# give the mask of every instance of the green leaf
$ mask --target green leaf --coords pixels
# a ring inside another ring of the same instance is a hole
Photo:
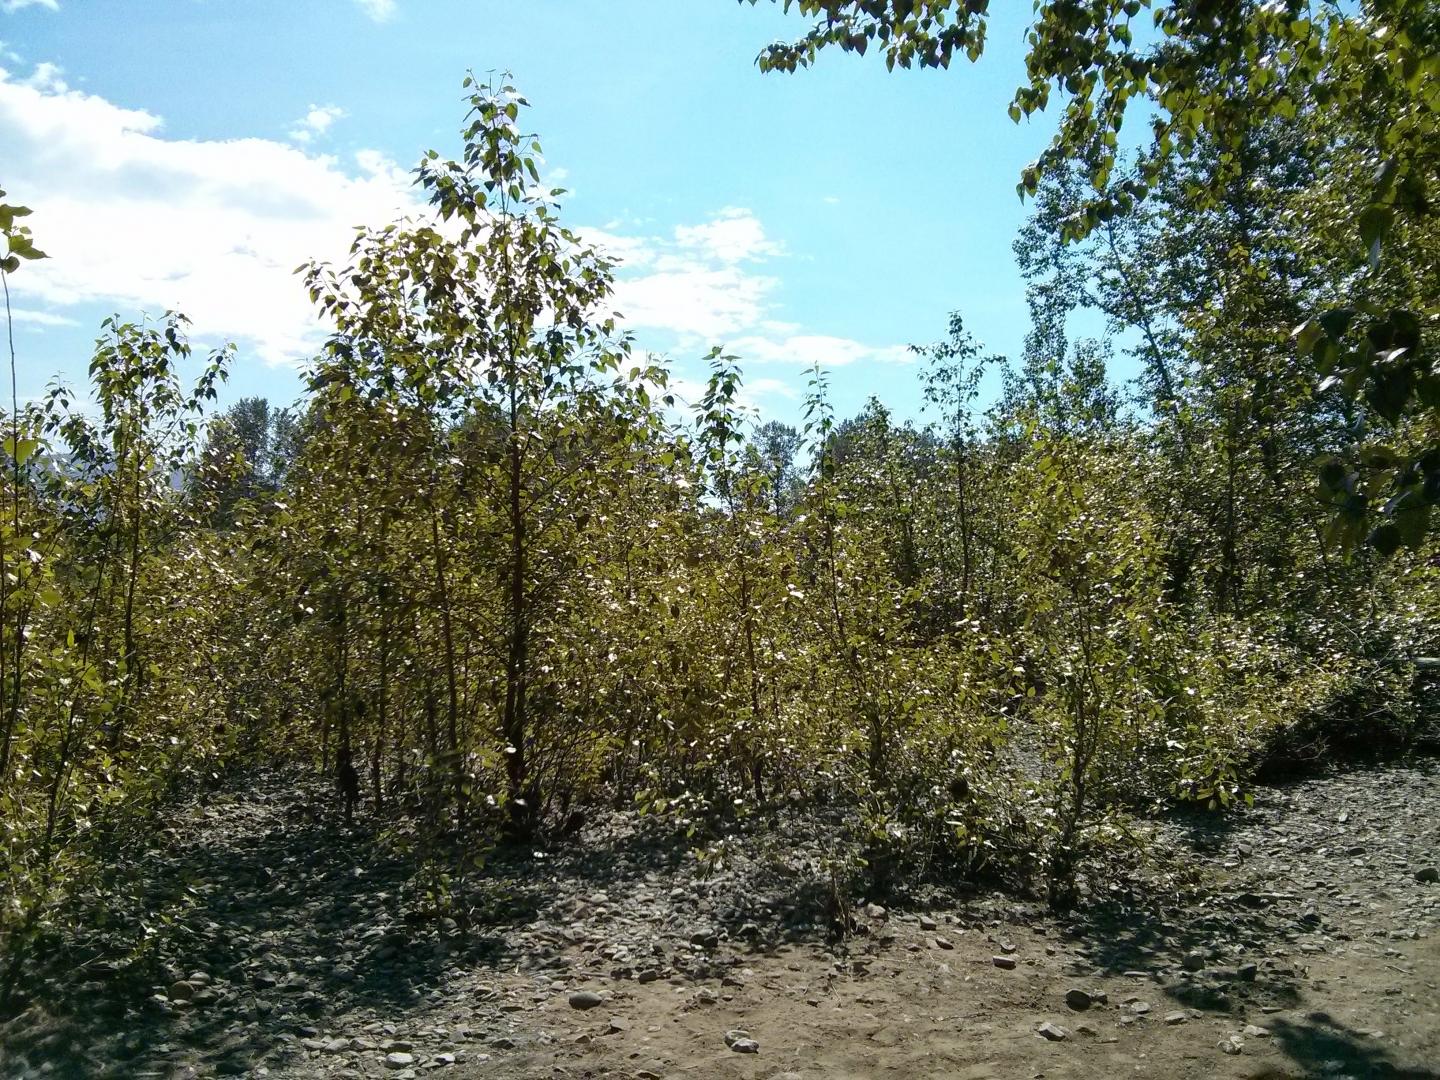
[[[1383,204],[1372,204],[1363,211],[1359,220],[1359,231],[1366,248],[1371,271],[1378,269],[1382,244],[1389,232],[1394,216],[1393,208]]]
[[[1296,346],[1300,353],[1308,355],[1319,341],[1324,333],[1324,328],[1318,320],[1312,318],[1296,327],[1292,334],[1296,341]]]
[[[1406,501],[1406,506],[1394,515],[1393,522],[1401,541],[1408,548],[1415,551],[1422,546],[1428,533],[1431,511],[1431,505],[1417,498],[1412,498]]]
[[[1409,368],[1396,371],[1379,372],[1371,379],[1366,390],[1366,400],[1381,416],[1393,423],[1399,420],[1410,399],[1414,381],[1413,373]]]
[[[18,465],[23,466],[31,458],[41,445],[40,440],[32,438],[21,438],[17,442],[13,435],[4,439],[0,444],[6,454],[12,457]]]
[[[1367,539],[1367,543],[1374,548],[1383,556],[1388,557],[1394,554],[1402,544],[1402,535],[1400,529],[1393,523],[1387,522],[1371,532]]]

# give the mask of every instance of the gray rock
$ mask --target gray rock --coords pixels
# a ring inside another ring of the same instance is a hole
[[[751,1054],[758,1054],[760,1048],[758,1042],[753,1039],[740,1039],[729,1045],[731,1050],[738,1053]]]
[[[171,984],[168,990],[169,999],[173,1002],[189,1002],[195,997],[195,987],[187,981],[180,980]]]
[[[1254,982],[1258,973],[1258,968],[1256,964],[1252,963],[1247,963],[1239,966],[1236,973],[1239,979],[1246,982]]]
[[[992,963],[995,967],[1007,970],[1012,970],[1016,968],[1017,962],[1013,957],[996,955],[992,957]]]
[[[953,950],[955,947],[953,942],[946,938],[942,937],[936,937],[933,942],[937,948],[944,950]]]
[[[732,1047],[738,1041],[749,1039],[749,1031],[742,1029],[732,1029],[725,1032],[724,1036],[724,1040],[727,1047]]]
[[[1077,1011],[1082,1011],[1090,1008],[1093,1002],[1092,995],[1081,989],[1073,988],[1066,991],[1065,999],[1067,1006]]]
[[[1164,1018],[1164,1022],[1168,1025],[1177,1025],[1185,1023],[1188,1019],[1187,1014],[1181,1011],[1175,1011],[1167,1014]]]
[[[390,1053],[385,1056],[384,1062],[387,1068],[394,1069],[403,1069],[408,1068],[414,1064],[415,1059],[413,1054],[406,1052],[395,1051]]]
[[[1186,954],[1182,962],[1184,969],[1191,972],[1198,972],[1204,969],[1206,962],[1206,958],[1204,954],[1198,951],[1193,951]]]
[[[570,1007],[580,1010],[587,1010],[598,1006],[603,1003],[603,998],[597,992],[582,990],[570,994],[568,1000]]]
[[[1415,872],[1415,881],[1422,883],[1440,883],[1440,868],[1431,866],[1425,867]]]
[[[1044,1022],[1037,1027],[1037,1033],[1044,1038],[1050,1041],[1062,1041],[1069,1037],[1069,1032],[1065,1029],[1049,1022]]]
[[[919,919],[919,924],[922,931],[930,932],[935,931],[938,927],[936,922],[932,917],[922,915]]]

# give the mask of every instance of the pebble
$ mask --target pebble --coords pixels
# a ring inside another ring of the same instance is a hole
[[[386,1055],[384,1061],[387,1067],[393,1069],[402,1069],[407,1068],[413,1065],[415,1060],[414,1055],[408,1052],[395,1051]]]
[[[749,1032],[743,1029],[733,1029],[726,1032],[724,1036],[724,1043],[733,1051],[739,1053],[759,1053],[759,1043],[751,1038]]]
[[[601,995],[593,991],[584,990],[574,992],[569,995],[568,1002],[571,1007],[578,1010],[587,1010],[598,1006],[604,1002]]]
[[[933,942],[937,948],[944,950],[953,950],[955,947],[953,942],[943,937],[936,937]]]
[[[195,997],[195,987],[185,980],[173,982],[168,990],[168,995],[171,1001],[180,1002],[189,1002]]]
[[[1013,970],[1017,965],[1016,961],[1013,957],[996,955],[992,957],[992,963],[995,967],[1007,970]]]
[[[1187,1014],[1181,1011],[1175,1011],[1167,1014],[1164,1018],[1164,1022],[1168,1025],[1177,1025],[1185,1023],[1188,1019]]]
[[[1062,1041],[1069,1037],[1069,1032],[1065,1029],[1059,1026],[1049,1022],[1044,1022],[1037,1027],[1037,1033],[1049,1041]]]
[[[1244,1041],[1239,1035],[1232,1035],[1227,1038],[1221,1040],[1217,1045],[1222,1052],[1228,1055],[1240,1055],[1243,1051]]]
[[[919,924],[922,931],[931,932],[935,931],[938,927],[937,921],[928,916],[919,916]]]

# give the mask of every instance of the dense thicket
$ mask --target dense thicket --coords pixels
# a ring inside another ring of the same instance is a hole
[[[345,267],[309,266],[304,283],[333,330],[293,410],[249,399],[204,422],[230,352],[194,361],[178,315],[155,324],[105,323],[84,395],[62,389],[6,416],[0,600],[0,932],[11,954],[104,886],[96,867],[179,786],[260,754],[310,759],[397,838],[451,867],[496,841],[575,832],[606,801],[674,820],[705,857],[719,857],[729,823],[780,806],[831,808],[847,825],[833,872],[879,888],[922,872],[1038,880],[1057,906],[1074,902],[1090,855],[1127,842],[1126,813],[1160,799],[1229,808],[1268,754],[1322,754],[1327,731],[1404,741],[1417,722],[1413,658],[1440,651],[1440,561],[1425,517],[1394,516],[1405,542],[1357,549],[1316,458],[1358,443],[1414,458],[1433,436],[1434,414],[1384,408],[1325,382],[1289,338],[1313,304],[1364,279],[1377,304],[1424,311],[1436,298],[1433,218],[1395,226],[1383,268],[1371,269],[1335,204],[1364,162],[1351,136],[1366,116],[1304,103],[1290,123],[1256,116],[1240,160],[1198,138],[1188,154],[1144,175],[1148,199],[1065,243],[1060,234],[1096,193],[1083,165],[1050,170],[1015,250],[1030,286],[1031,328],[1018,362],[988,355],[955,315],[944,339],[914,352],[926,415],[901,422],[876,401],[848,420],[833,416],[823,369],[811,372],[803,430],[755,422],[739,406],[740,362],[716,349],[704,395],[687,410],[609,312],[613,265],[560,224],[512,89],[473,86],[459,161],[428,155],[416,172],[433,216],[361,232]],[[1081,306],[1104,313],[1107,333],[1076,341],[1069,316]],[[13,207],[2,208],[12,253],[36,255]],[[1116,385],[1107,365],[1123,351],[1143,375]],[[1000,396],[981,407],[986,369],[1002,372]]]

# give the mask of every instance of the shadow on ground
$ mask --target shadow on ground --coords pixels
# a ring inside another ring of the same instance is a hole
[[[446,973],[457,966],[494,967],[504,959],[503,937],[480,926],[465,934],[453,923],[409,918],[424,897],[416,863],[395,856],[363,822],[347,828],[331,808],[324,787],[298,774],[258,777],[249,793],[216,802],[122,861],[88,908],[79,940],[52,939],[15,997],[21,1017],[0,1033],[0,1076],[22,1075],[43,1061],[50,1075],[68,1077],[171,1075],[178,1060],[221,1075],[245,1072],[266,1054],[284,1059],[286,1046],[316,1034],[331,1017],[357,1009],[394,1013],[413,1007],[443,985]],[[503,904],[506,919],[531,918],[538,906],[538,888],[511,891]]]
[[[1274,1020],[1268,1025],[1277,1044],[1309,1077],[1389,1078],[1393,1080],[1440,1080],[1440,1073],[1425,1067],[1408,1067],[1397,1063],[1389,1052],[1371,1036],[1346,1027],[1325,1013],[1309,1013],[1301,1022]]]

